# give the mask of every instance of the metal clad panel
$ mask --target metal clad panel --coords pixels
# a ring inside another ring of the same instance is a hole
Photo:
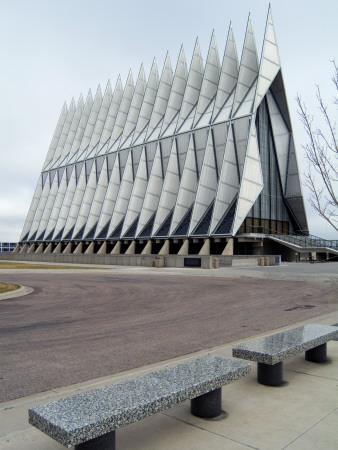
[[[238,165],[240,176],[242,175],[247,147],[250,124],[250,117],[243,117],[245,118],[238,119],[233,122],[234,136],[235,140],[236,150]]]
[[[89,212],[86,224],[84,231],[83,236],[86,236],[98,221],[100,216],[103,204],[107,190],[109,181],[108,177],[107,162],[107,158],[105,158],[103,164],[98,181],[93,199],[90,206],[90,212]]]
[[[101,89],[99,85],[95,96],[91,111],[89,115],[88,120],[79,149],[79,154],[78,152],[79,159],[85,159],[87,155],[90,150],[90,143],[94,130],[98,115],[101,107],[102,101],[102,94]]]
[[[206,148],[208,133],[209,129],[207,127],[202,129],[197,129],[194,134],[194,140],[197,163],[197,166],[198,174],[200,174],[202,166],[204,155],[204,153]]]
[[[122,134],[124,128],[131,103],[134,91],[134,84],[132,74],[130,70],[128,77],[124,90],[122,99],[119,106],[119,110],[113,128],[108,146],[109,149]]]
[[[142,63],[141,67],[136,84],[132,100],[128,114],[121,139],[120,145],[122,146],[131,133],[135,128],[138,120],[143,100],[146,87],[146,77]]]
[[[159,124],[159,123],[163,118],[166,111],[168,101],[171,89],[173,75],[169,55],[167,54],[166,58],[162,72],[159,86],[157,94],[149,124],[146,136],[146,141],[150,137],[154,130]]]
[[[182,103],[185,90],[187,82],[188,73],[187,68],[184,51],[182,45],[180,52],[177,63],[174,77],[166,111],[163,122],[161,133],[162,134],[166,131],[169,125],[180,110]]]
[[[59,187],[54,203],[45,232],[45,237],[46,237],[55,229],[59,215],[67,188],[67,175],[66,171],[64,171],[60,182]]]
[[[86,176],[85,165],[83,165],[76,187],[70,208],[69,209],[65,226],[63,232],[62,238],[64,239],[68,233],[72,230],[76,222],[81,205],[84,194],[86,187]]]
[[[175,204],[179,188],[180,179],[179,174],[178,159],[176,142],[177,141],[173,140],[172,148],[169,159],[162,190],[159,203],[156,214],[153,231],[153,236],[157,232],[160,227],[171,211]]]
[[[257,80],[255,80],[253,84],[249,90],[246,94],[234,117],[235,118],[248,115],[252,113],[254,103],[257,84]]]
[[[195,199],[198,183],[196,160],[193,138],[191,137],[183,171],[180,185],[177,197],[177,200],[171,225],[169,234],[171,235],[175,230],[186,214],[191,207]]]
[[[228,129],[228,125],[227,123],[224,123],[213,126],[213,134],[215,151],[217,164],[217,173],[219,177],[222,167],[223,161],[226,141],[227,139]]]
[[[188,117],[193,107],[197,104],[203,78],[203,63],[202,59],[199,44],[197,39],[195,45],[195,46],[190,67],[188,77],[187,83],[183,99],[179,117],[177,125],[177,132],[181,127],[182,125]]]
[[[67,189],[62,202],[62,205],[59,212],[56,225],[54,230],[53,239],[61,232],[65,226],[69,211],[73,198],[76,188],[76,169],[74,165],[68,182]]]
[[[58,192],[59,185],[57,176],[55,176],[48,196],[39,225],[36,235],[39,239],[42,234],[45,234],[45,232],[51,212],[55,201],[56,196]]]
[[[209,134],[204,158],[195,201],[189,230],[188,234],[190,235],[200,221],[215,198],[218,182],[218,178],[216,166],[215,154],[211,130]]]
[[[35,190],[33,198],[26,218],[20,238],[20,241],[25,237],[27,233],[29,233],[31,227],[33,222],[34,217],[36,213],[42,192],[42,174],[41,174]]]
[[[75,102],[73,98],[68,111],[68,113],[66,119],[62,128],[62,131],[59,138],[57,146],[54,153],[52,161],[51,161],[49,166],[50,168],[59,166],[61,161],[61,155],[67,139],[76,110]]]
[[[194,122],[194,127],[196,125],[206,110],[211,101],[216,94],[218,86],[220,75],[220,64],[216,41],[215,37],[213,32],[211,39],[209,50],[205,67],[204,74],[199,97],[196,110]]]
[[[228,136],[225,149],[223,162],[219,179],[215,203],[212,217],[210,230],[214,232],[217,228],[225,213],[226,213],[239,191],[239,179],[238,174],[236,153],[232,127],[228,127]]]
[[[98,154],[103,154],[103,149],[102,149],[110,138],[115,122],[119,109],[123,94],[123,89],[120,75],[117,81],[107,115],[104,125],[100,140],[98,147]],[[106,148],[104,152],[107,150]]]
[[[271,125],[274,139],[278,162],[278,164],[283,190],[285,193],[288,160],[290,141],[290,133],[286,124],[285,123],[277,105],[272,95],[268,91],[267,96],[267,100],[270,116]]]
[[[230,95],[234,91],[238,78],[239,68],[237,52],[232,29],[230,24],[222,65],[220,77],[212,118],[213,122],[216,119],[218,122],[220,120],[216,117],[227,101]]]
[[[265,33],[262,52],[259,74],[258,81],[257,90],[254,110],[258,107],[280,69],[280,61],[279,57],[277,44],[275,36],[273,24],[272,19],[271,8],[269,7]]]
[[[159,84],[159,78],[156,61],[154,60],[150,73],[147,85],[145,94],[135,131],[134,138],[134,143],[142,133],[149,122],[154,106]],[[146,135],[144,134],[142,143]]]
[[[66,160],[67,160],[73,144],[79,124],[80,122],[84,107],[84,103],[82,94],[81,94],[79,99],[73,119],[69,130],[65,144],[64,144],[60,158],[60,165],[65,164]]]
[[[29,237],[30,237],[34,234],[36,235],[43,213],[49,194],[50,190],[50,183],[46,182],[44,185],[39,201],[34,217],[31,228],[30,227]]]
[[[139,215],[142,207],[147,186],[148,182],[147,171],[146,157],[145,148],[143,149],[138,168],[133,187],[123,225],[121,235],[122,236],[126,233]]]
[[[48,165],[53,159],[54,153],[57,146],[58,141],[62,131],[63,126],[67,117],[68,108],[67,107],[66,102],[65,102],[62,108],[57,124],[47,155],[45,161],[43,165],[43,170],[46,170]]]
[[[126,164],[126,167],[124,171],[119,190],[115,205],[110,224],[108,231],[108,236],[110,236],[125,217],[134,181],[133,173],[132,160],[132,154],[130,150]]]
[[[93,101],[91,90],[89,90],[79,123],[77,128],[75,137],[73,143],[69,152],[68,151],[67,163],[74,162],[74,157],[78,151],[82,140],[91,109],[92,109]]]
[[[252,120],[250,134],[248,144],[248,149],[246,155],[243,172],[237,205],[233,229],[233,234],[236,234],[241,224],[252,207],[263,188],[263,180],[257,138],[256,129],[254,120]]]
[[[99,112],[96,119],[95,124],[89,144],[87,153],[87,157],[94,156],[100,148],[99,144],[103,130],[104,126],[112,99],[112,91],[110,81],[108,81],[107,85],[100,107]]]
[[[141,233],[143,229],[149,221],[157,209],[159,202],[163,184],[163,179],[164,179],[162,170],[161,153],[159,144],[157,144],[155,156],[147,187],[141,212],[136,232],[136,236]]]
[[[291,136],[290,145],[290,149],[288,167],[287,173],[286,192],[286,197],[291,197],[302,196],[300,181],[298,167],[293,139]]]
[[[102,230],[110,220],[114,209],[120,185],[120,158],[116,156],[114,163],[112,171],[110,176],[109,183],[102,206],[96,232],[96,236],[98,236]],[[99,211],[95,211],[96,214]]]
[[[80,204],[80,208],[77,217],[76,222],[74,227],[73,236],[76,236],[79,231],[86,225],[93,200],[95,193],[97,185],[96,170],[96,166],[97,165],[93,164],[90,172],[88,180],[82,200]]]
[[[259,67],[255,41],[252,29],[251,20],[249,16],[244,44],[243,48],[241,62],[239,72],[238,81],[235,94],[233,109],[232,113],[234,116],[239,106],[242,102],[245,96],[251,87],[257,76]]]

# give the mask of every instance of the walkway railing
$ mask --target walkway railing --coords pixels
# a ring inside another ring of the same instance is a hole
[[[306,247],[311,248],[315,247],[320,248],[331,248],[338,251],[338,240],[329,240],[323,239],[319,237],[311,235],[307,236],[294,234],[290,235],[282,234],[271,234],[270,237],[274,237],[283,241],[302,247]]]

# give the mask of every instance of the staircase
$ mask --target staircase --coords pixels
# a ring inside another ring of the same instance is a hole
[[[338,240],[326,240],[312,235],[306,236],[302,235],[270,234],[265,237],[284,245],[296,251],[301,252],[313,252],[330,253],[334,255],[338,255]]]

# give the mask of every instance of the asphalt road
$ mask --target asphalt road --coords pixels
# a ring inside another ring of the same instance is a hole
[[[226,278],[214,276],[149,275],[132,272],[128,275],[111,272],[86,271],[81,273],[34,273],[23,272],[0,274],[0,280],[33,287],[35,291],[27,296],[0,300],[0,402],[103,376],[205,349],[321,315],[337,310],[337,284],[332,282],[291,281],[248,278]]]

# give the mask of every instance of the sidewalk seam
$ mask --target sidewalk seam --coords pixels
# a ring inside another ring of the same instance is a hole
[[[251,445],[238,441],[229,437],[204,428],[195,424],[188,422],[184,420],[163,412],[161,413],[167,417],[174,419],[183,423],[186,424],[203,431],[225,439],[227,439],[233,442],[235,442],[246,447],[256,450],[259,450],[259,448],[251,446]]]
[[[333,409],[333,410],[323,417],[318,421],[311,426],[296,438],[290,442],[285,446],[281,449],[283,450],[287,449],[291,445],[298,440],[312,429],[315,427],[328,417],[333,413],[338,410],[338,407],[337,407]]]

